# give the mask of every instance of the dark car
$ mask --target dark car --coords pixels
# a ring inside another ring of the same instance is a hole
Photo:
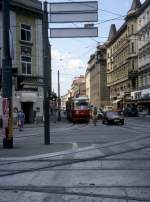
[[[118,112],[110,111],[108,111],[104,113],[104,118],[103,116],[102,123],[105,124],[119,124],[123,125],[124,123],[124,117]]]
[[[128,107],[124,110],[123,114],[124,112],[124,116],[133,117],[138,117],[138,109],[135,107]]]

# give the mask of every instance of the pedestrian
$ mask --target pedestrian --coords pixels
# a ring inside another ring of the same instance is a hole
[[[92,119],[93,117],[93,123],[96,127],[97,117],[97,109],[98,108],[94,107],[93,112]]]
[[[25,115],[23,111],[21,109],[18,113],[18,125],[19,131],[22,131],[24,124],[25,119]]]

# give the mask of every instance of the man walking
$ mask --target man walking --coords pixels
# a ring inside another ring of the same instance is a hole
[[[94,107],[93,112],[93,117],[92,115],[93,121],[93,123],[96,127],[97,117],[97,109],[98,108]]]
[[[19,111],[18,116],[18,125],[19,131],[22,131],[24,124],[25,119],[25,115],[23,111],[21,111],[23,110]]]

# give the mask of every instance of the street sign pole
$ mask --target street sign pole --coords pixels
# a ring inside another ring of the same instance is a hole
[[[3,106],[3,129],[4,133],[3,144],[3,148],[13,148],[13,139],[12,120],[12,60],[10,54],[10,40],[9,36],[10,26],[10,0],[3,0],[2,3],[3,24],[3,51],[2,70],[2,86]]]
[[[43,20],[43,64],[44,72],[43,70],[44,78],[44,99],[43,103],[44,107],[44,141],[45,145],[51,144],[50,143],[50,119],[49,114],[50,116],[49,109],[49,95],[48,97],[49,89],[49,80],[50,74],[49,76],[50,70],[49,72],[50,64],[49,46],[48,33],[48,17],[47,6],[47,2],[44,2]]]

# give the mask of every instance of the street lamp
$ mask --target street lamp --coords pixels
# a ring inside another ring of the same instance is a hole
[[[59,73],[59,69],[58,71],[58,121],[61,121],[61,105],[60,92],[60,80],[59,77],[60,79]]]

